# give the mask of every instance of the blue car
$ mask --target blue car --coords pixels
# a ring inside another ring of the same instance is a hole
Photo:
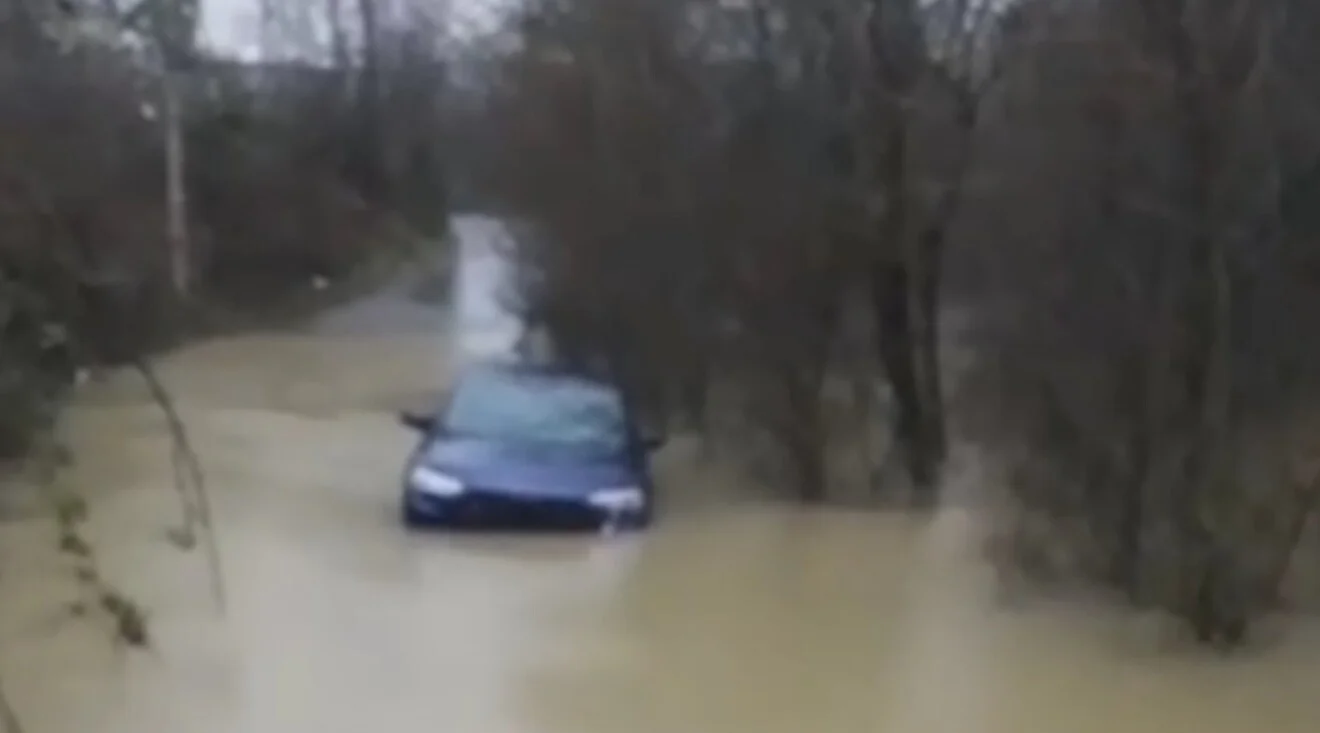
[[[550,368],[489,362],[467,368],[457,380],[444,407],[432,415],[403,414],[402,423],[422,433],[420,443],[407,463],[401,512],[407,526],[479,529],[586,530],[620,531],[645,528],[653,515],[653,488],[648,457],[664,441],[643,438],[618,389],[602,382]]]

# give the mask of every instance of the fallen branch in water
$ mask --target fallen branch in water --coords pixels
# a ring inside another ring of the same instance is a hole
[[[219,608],[223,611],[227,604],[221,555],[203,469],[187,433],[187,429],[170,394],[146,359],[136,356],[129,362],[145,382],[153,400],[165,415],[172,440],[171,457],[175,479],[175,488],[179,495],[183,510],[183,524],[170,538],[183,549],[190,549],[198,543],[198,529],[202,531],[209,565],[212,593]]]

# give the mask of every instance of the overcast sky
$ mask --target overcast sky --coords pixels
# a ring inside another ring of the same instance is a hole
[[[261,57],[262,41],[260,36],[261,0],[202,0],[203,12],[201,35],[203,44],[219,53],[251,60]],[[493,26],[502,9],[511,6],[517,0],[428,0],[389,0],[395,6],[433,7],[439,9],[448,5],[446,24],[447,32],[458,38],[474,35]],[[323,16],[310,18],[308,23],[296,24],[303,27],[313,26],[303,38],[285,38],[269,42],[267,46],[285,46],[285,54],[272,50],[277,55],[300,54],[296,49],[320,45],[328,47],[329,29]],[[268,0],[271,6],[287,11],[327,5],[329,0]],[[348,13],[356,4],[356,0],[339,0]]]
[[[201,36],[204,44],[219,51],[247,57],[256,48],[255,39],[249,38],[256,19],[256,0],[203,0]],[[252,48],[245,48],[251,44]]]

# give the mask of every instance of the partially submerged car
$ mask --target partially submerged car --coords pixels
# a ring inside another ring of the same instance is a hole
[[[470,366],[461,373],[443,407],[432,414],[402,414],[403,423],[421,433],[421,441],[408,462],[404,479],[402,510],[404,523],[413,527],[622,531],[646,527],[653,515],[653,487],[649,463],[650,455],[664,440],[643,437],[619,390],[611,385],[554,368],[490,362]]]

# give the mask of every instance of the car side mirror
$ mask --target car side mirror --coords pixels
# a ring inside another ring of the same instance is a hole
[[[399,419],[400,423],[407,427],[422,433],[428,433],[432,432],[437,422],[433,416],[404,411],[399,414]]]

